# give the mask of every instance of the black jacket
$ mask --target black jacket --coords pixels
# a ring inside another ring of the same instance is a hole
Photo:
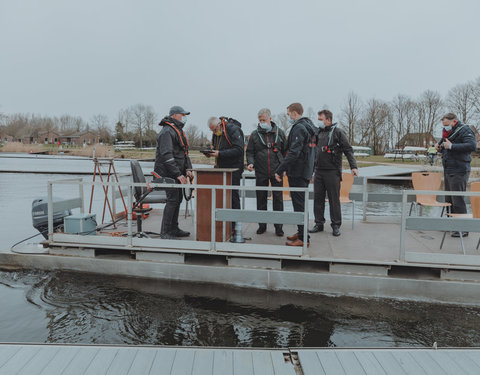
[[[347,137],[344,131],[335,123],[323,129],[319,129],[317,137],[317,150],[315,166],[315,171],[328,170],[335,170],[342,171],[342,153],[346,156],[351,169],[357,168],[356,161],[354,157],[354,153],[352,148],[348,141]]]
[[[188,143],[183,128],[184,124],[167,115],[159,124],[162,128],[157,136],[156,160],[155,160],[154,171],[161,176],[166,177],[176,178],[186,173],[186,170],[192,168],[191,162],[188,153]]]
[[[452,148],[448,150],[442,147],[442,161],[445,173],[450,174],[463,174],[470,171],[470,165],[472,158],[471,153],[476,150],[476,141],[474,133],[470,127],[459,122],[452,130],[448,138],[452,144]]]
[[[212,137],[212,149],[220,151],[217,160],[217,167],[222,168],[239,168],[242,172],[244,168],[244,135],[241,129],[241,124],[237,121],[230,118],[225,126],[225,131],[219,136],[215,134]]]
[[[281,163],[277,168],[276,173],[281,176],[286,171],[287,176],[295,178],[300,177],[308,180],[311,178],[310,165],[314,160],[310,160],[309,146],[312,136],[314,136],[316,129],[310,118],[302,117],[293,124],[287,139],[287,151],[286,155]]]
[[[271,122],[272,130],[267,132],[259,126],[251,134],[248,143],[246,153],[247,165],[253,164],[255,169],[255,175],[260,176],[273,177],[286,152],[286,140],[285,133],[273,122]]]

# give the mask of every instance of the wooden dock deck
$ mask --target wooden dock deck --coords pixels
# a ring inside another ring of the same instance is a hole
[[[459,375],[468,374],[475,375],[480,373],[480,349],[344,349],[332,348],[291,349],[203,348],[194,347],[112,346],[46,344],[0,344],[0,375],[108,375],[197,375],[231,375],[237,374],[246,375],[332,375],[343,374],[347,375],[410,374],[450,374]]]

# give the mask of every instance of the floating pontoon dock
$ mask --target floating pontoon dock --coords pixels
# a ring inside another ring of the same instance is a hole
[[[207,374],[230,375],[238,374],[245,375],[336,375],[341,374],[350,375],[445,374],[460,375],[467,374],[476,375],[480,373],[480,349],[357,349],[339,348],[307,349],[303,348],[267,349],[202,348],[141,346],[85,345],[18,344],[0,344],[0,375],[110,375],[203,375]]]

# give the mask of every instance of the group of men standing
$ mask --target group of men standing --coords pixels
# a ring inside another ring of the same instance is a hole
[[[308,118],[303,116],[303,106],[299,103],[293,103],[287,107],[287,119],[291,125],[288,131],[288,136],[272,121],[270,109],[265,108],[258,111],[258,127],[251,133],[246,150],[247,169],[255,172],[256,186],[283,186],[283,176],[287,175],[289,187],[308,187],[313,175],[315,226],[308,232],[315,233],[324,230],[325,197],[328,196],[333,236],[339,236],[341,223],[340,194],[340,185],[342,173],[342,154],[346,155],[353,175],[358,176],[358,171],[352,149],[343,130],[334,123],[332,113],[326,109],[318,112],[318,127]],[[188,153],[188,142],[183,128],[190,113],[179,106],[174,106],[160,124],[162,128],[158,135],[155,165],[155,172],[164,177],[170,177],[182,184],[187,184],[187,178],[192,179],[191,162]],[[212,132],[211,151],[207,156],[214,157],[216,167],[225,168],[237,168],[232,177],[232,185],[239,185],[244,167],[244,136],[239,122],[232,118],[220,117],[211,117],[208,121],[208,126]],[[161,231],[161,238],[170,239],[189,236],[189,232],[181,230],[178,225],[179,208],[182,200],[182,189],[167,189],[167,201],[163,216]],[[292,191],[291,196],[294,212],[305,212],[305,192]],[[298,225],[297,232],[287,237],[287,246],[304,246],[304,225]],[[282,192],[276,190],[273,194],[273,210],[283,212],[283,201]],[[267,191],[256,192],[258,210],[267,210]],[[238,190],[232,190],[232,209],[240,209],[240,204]],[[283,225],[275,223],[275,232],[277,236],[284,236]],[[266,223],[260,223],[256,234],[263,234],[267,228]]]

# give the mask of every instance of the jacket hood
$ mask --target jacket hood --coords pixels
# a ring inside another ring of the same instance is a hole
[[[184,127],[184,124],[170,116],[166,116],[160,121],[159,126],[164,126],[169,125],[166,123],[170,123],[181,129]]]

